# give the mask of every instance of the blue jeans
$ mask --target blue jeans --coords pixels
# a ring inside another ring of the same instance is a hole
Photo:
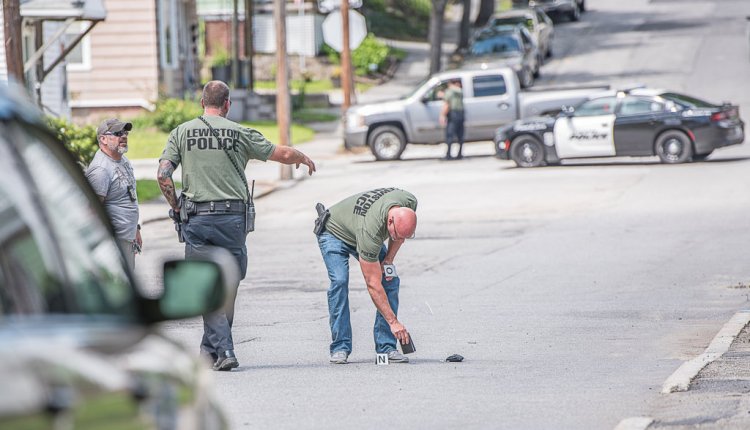
[[[243,214],[217,214],[213,215],[193,215],[183,227],[185,236],[185,258],[198,257],[206,247],[219,247],[224,248],[231,252],[236,259],[242,279],[246,276],[247,262],[246,234],[244,230],[245,219]],[[226,307],[211,314],[203,315],[204,327],[204,333],[200,348],[202,352],[215,358],[223,353],[234,349],[231,329],[233,321],[234,307],[238,285],[230,286],[229,297]]]
[[[318,238],[318,242],[324,262],[327,268],[330,285],[328,291],[329,320],[332,338],[329,352],[344,351],[351,354],[352,348],[352,333],[348,295],[349,273],[349,256],[359,258],[356,249],[328,232],[323,232]],[[388,324],[381,314],[376,311],[374,327],[374,338],[376,353],[386,353],[396,349],[396,338],[392,333]],[[383,277],[381,281],[391,307],[394,313],[397,314],[398,308],[398,296],[400,281],[398,277],[392,278],[389,282]],[[379,259],[382,263],[388,249],[384,244],[380,251]]]

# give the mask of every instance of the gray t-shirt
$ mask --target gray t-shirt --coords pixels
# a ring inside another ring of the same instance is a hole
[[[139,214],[136,192],[136,183],[133,170],[127,158],[123,156],[121,160],[113,160],[99,149],[85,172],[86,176],[96,194],[104,198],[104,205],[115,231],[116,238],[127,240],[135,240]]]

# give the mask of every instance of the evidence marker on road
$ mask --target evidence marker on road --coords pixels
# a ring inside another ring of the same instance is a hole
[[[389,365],[388,353],[377,353],[376,356],[376,365]]]

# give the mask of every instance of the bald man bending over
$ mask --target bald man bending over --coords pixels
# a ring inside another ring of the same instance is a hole
[[[330,216],[323,232],[318,235],[318,242],[330,281],[328,292],[329,321],[332,337],[330,348],[330,363],[345,364],[352,350],[352,334],[348,295],[349,273],[349,257],[353,256],[358,259],[370,295],[377,309],[374,330],[375,352],[388,354],[390,363],[408,363],[408,359],[397,350],[396,339],[409,344],[409,335],[405,327],[397,320],[399,283],[398,276],[386,276],[383,265],[392,265],[398,251],[405,240],[414,236],[417,220],[416,215],[417,199],[409,192],[395,188],[380,188],[350,196],[330,208]],[[388,238],[388,247],[383,243]]]

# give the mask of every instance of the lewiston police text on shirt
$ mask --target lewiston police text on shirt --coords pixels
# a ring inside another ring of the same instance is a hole
[[[229,150],[238,151],[236,143],[239,138],[239,131],[235,130],[218,128],[214,129],[219,137],[218,141],[211,133],[209,129],[191,129],[187,131],[186,141],[187,145],[187,151],[192,151],[193,149],[204,150],[222,150],[225,148]]]

